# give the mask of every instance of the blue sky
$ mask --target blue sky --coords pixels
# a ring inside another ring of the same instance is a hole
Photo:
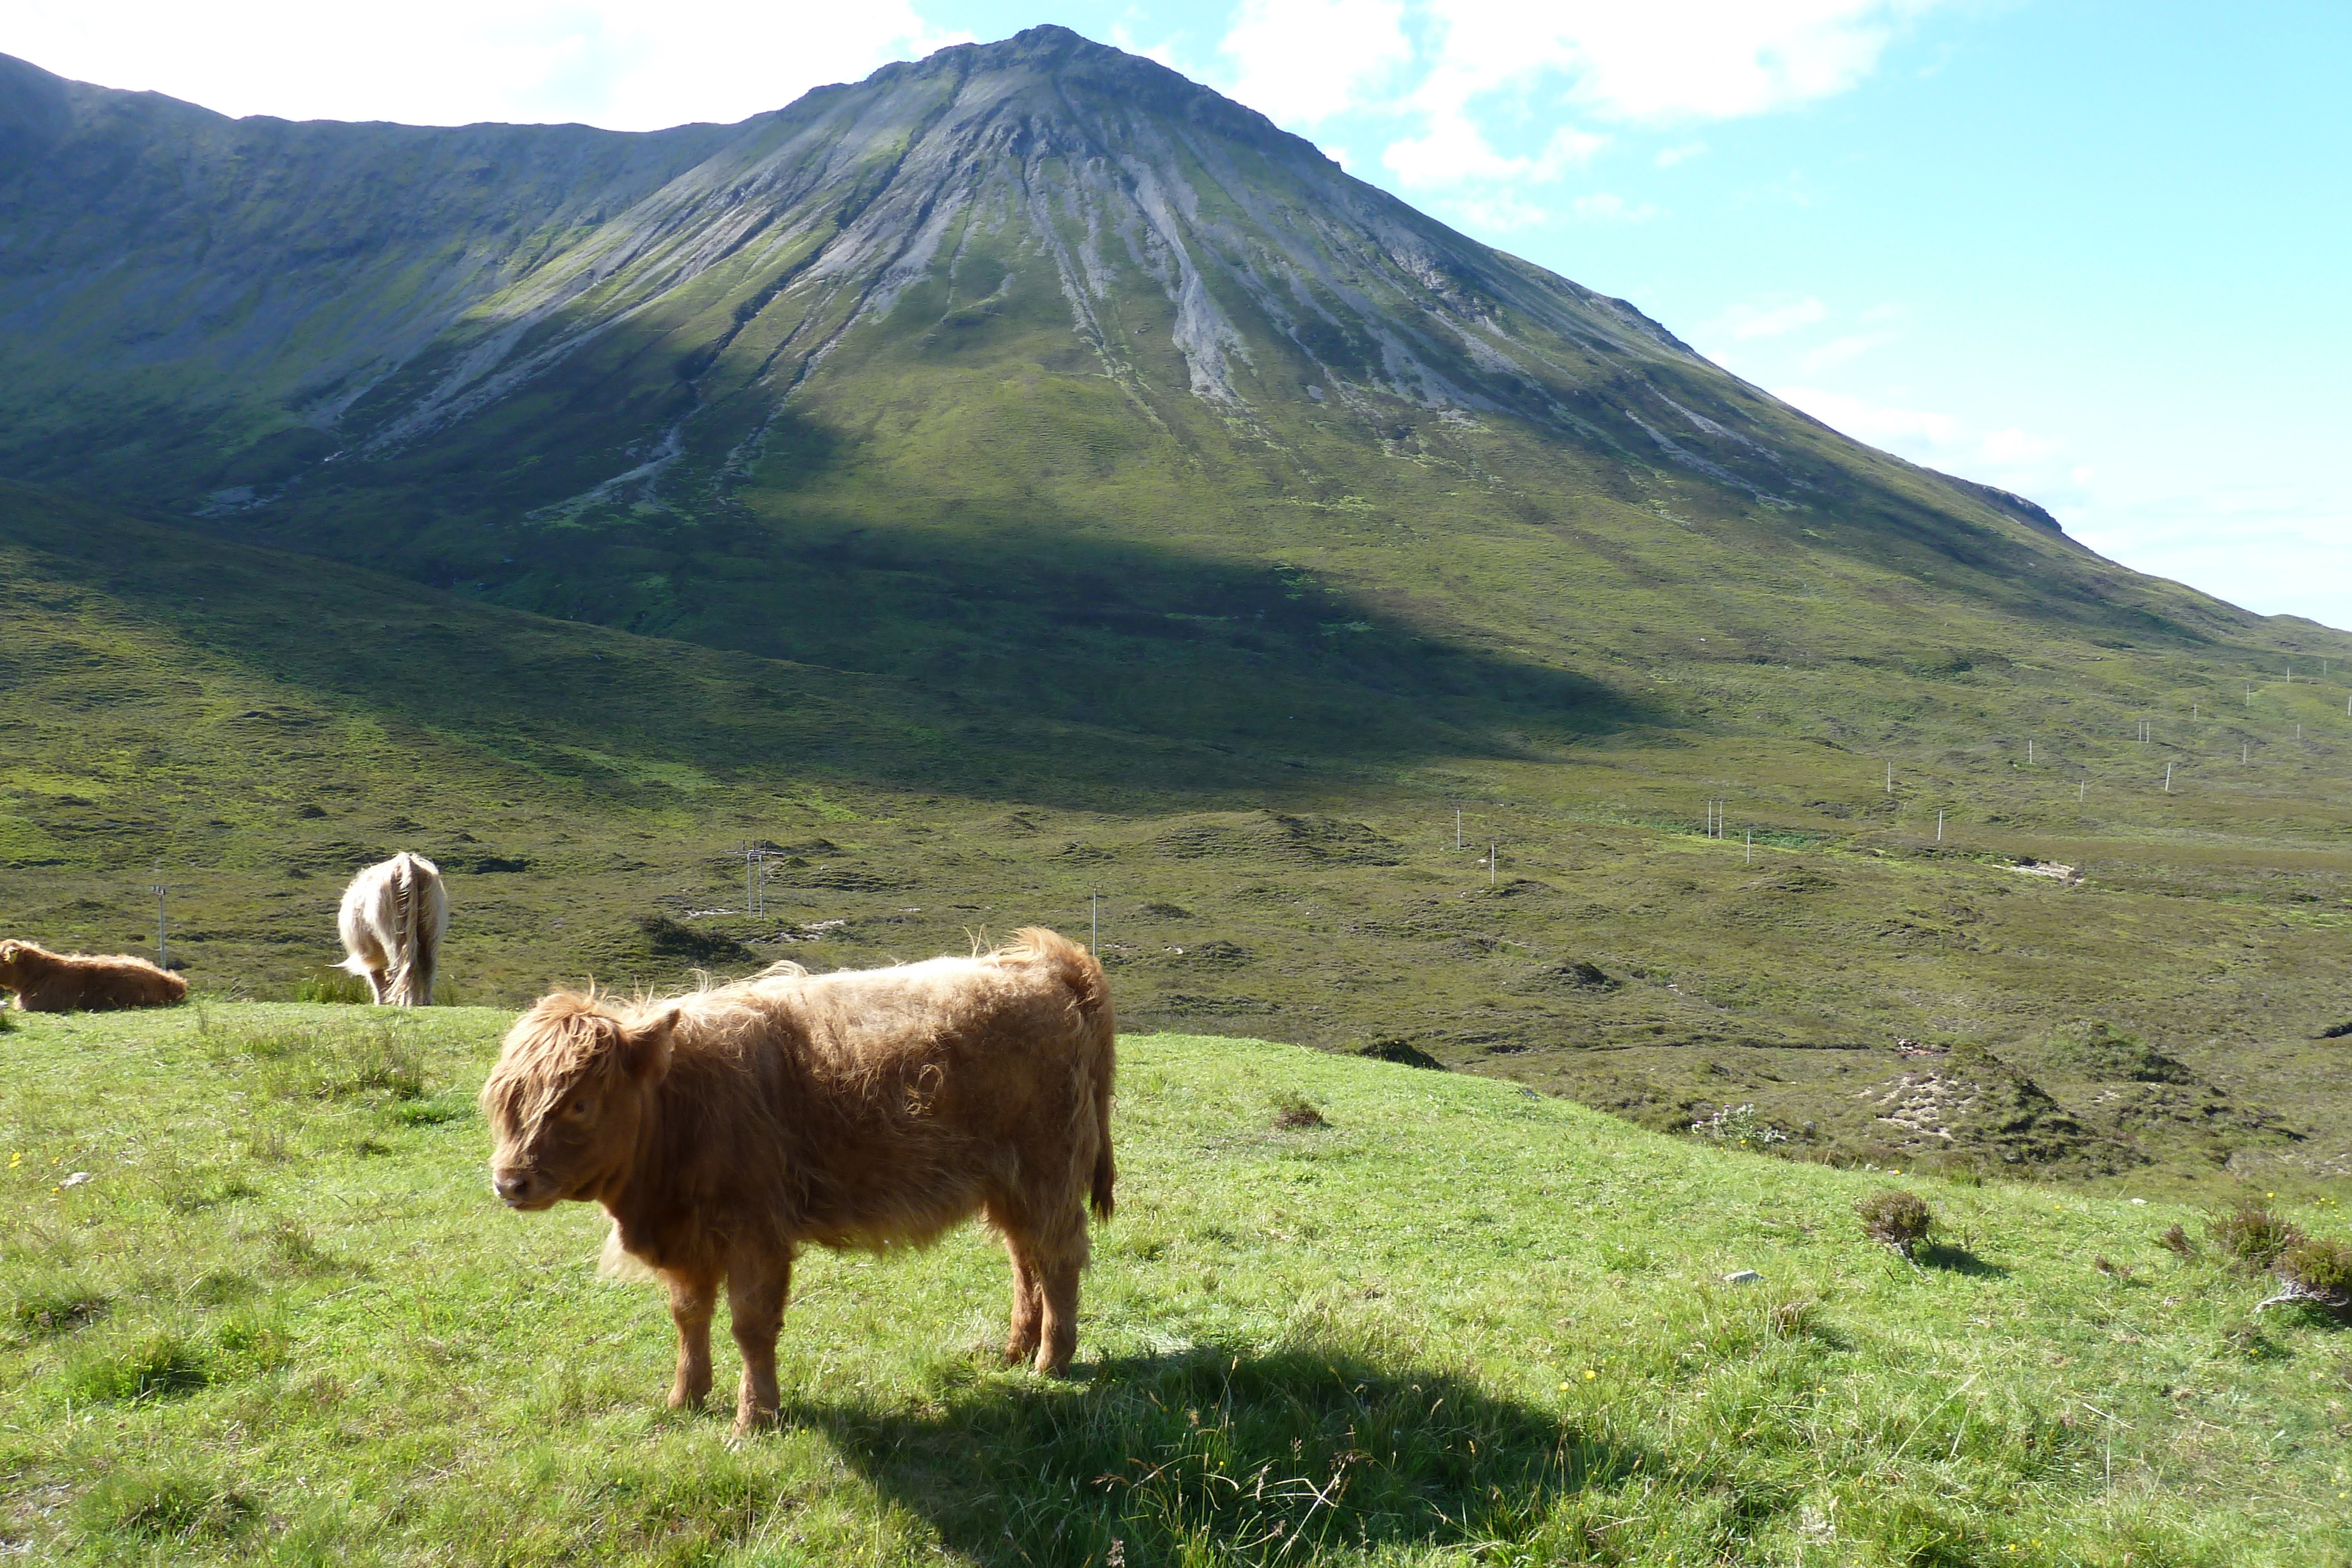
[[[1255,0],[1122,5],[1092,0],[877,0],[855,7],[689,0],[411,0],[390,32],[383,10],[271,0],[18,3],[0,21],[0,49],[81,79],[166,91],[232,113],[407,120],[576,120],[624,128],[741,117],[894,59],[1049,20],[1147,54],[1230,92],[1339,156],[1349,169],[1478,237],[1638,305],[1716,361],[1856,436],[1927,464],[2032,496],[2101,552],[2254,608],[2352,626],[2352,404],[2341,380],[2352,354],[2352,5],[2228,6],[2012,0],[1699,0],[1528,5],[1507,0]]]

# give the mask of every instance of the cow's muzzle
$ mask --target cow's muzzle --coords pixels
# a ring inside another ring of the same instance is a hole
[[[492,1183],[496,1195],[510,1207],[520,1210],[541,1208],[551,1206],[558,1196],[548,1182],[534,1173],[513,1171],[493,1171]]]

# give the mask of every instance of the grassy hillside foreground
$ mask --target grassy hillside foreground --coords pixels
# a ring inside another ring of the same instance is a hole
[[[397,1017],[341,1008],[214,1004],[136,1019],[19,1017],[1,1037],[0,1533],[6,1551],[53,1562],[1256,1563],[2316,1563],[2348,1560],[2352,1480],[2342,1449],[2352,1361],[2335,1325],[2295,1308],[2254,1314],[2260,1282],[2157,1244],[2190,1210],[2045,1188],[1916,1182],[1946,1227],[1920,1269],[1861,1240],[1851,1206],[1889,1176],[1747,1157],[1654,1135],[1513,1085],[1244,1041],[1158,1034],[1122,1042],[1120,1218],[1100,1233],[1076,1379],[1054,1385],[993,1367],[1006,1285],[999,1255],[974,1231],[913,1257],[811,1257],[783,1341],[787,1431],[730,1449],[724,1412],[675,1417],[660,1409],[669,1333],[655,1291],[596,1278],[597,1215],[509,1216],[486,1192],[483,1129],[469,1103],[507,1015],[462,1008]],[[1286,1097],[1315,1106],[1325,1124],[1276,1129]],[[2293,1218],[2328,1232],[2336,1217],[2312,1204]]]

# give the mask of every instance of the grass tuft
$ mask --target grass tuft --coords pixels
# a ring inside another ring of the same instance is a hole
[[[387,1028],[373,1029],[355,1041],[345,1044],[334,1071],[323,1086],[324,1092],[337,1097],[352,1097],[381,1093],[398,1101],[417,1101],[425,1095],[425,1064],[421,1046]]]
[[[2305,1239],[2303,1231],[2292,1222],[2276,1215],[2263,1203],[2249,1200],[2208,1220],[2209,1235],[2221,1251],[2249,1270],[2261,1270],[2270,1269],[2289,1248]]]
[[[211,1381],[210,1355],[194,1338],[175,1330],[162,1330],[126,1343],[89,1345],[66,1367],[63,1383],[68,1395],[79,1402],[123,1402],[181,1396],[201,1389]]]
[[[368,1005],[373,1002],[373,993],[364,979],[347,971],[322,967],[299,981],[293,989],[292,999],[299,1003],[347,1005]]]
[[[1820,1298],[1809,1295],[1778,1301],[1767,1310],[1766,1320],[1768,1330],[1774,1337],[1783,1340],[1800,1340],[1820,1336],[1822,1327],[1821,1313],[1822,1303]]]
[[[1907,1260],[1912,1258],[1916,1246],[1929,1235],[1935,1225],[1933,1213],[1921,1197],[1908,1190],[1889,1189],[1874,1194],[1857,1202],[1854,1207],[1868,1239],[1890,1248]]]
[[[348,1266],[344,1260],[317,1244],[305,1227],[291,1219],[282,1219],[271,1226],[264,1238],[279,1272],[298,1277],[316,1277],[341,1272]]]
[[[2282,1293],[2284,1298],[2321,1306],[2339,1312],[2352,1307],[2352,1248],[2330,1239],[2303,1236],[2283,1249],[2272,1268],[2286,1288]]]
[[[753,956],[750,948],[722,933],[696,927],[666,915],[656,914],[636,916],[634,923],[656,956],[709,964],[744,962]]]
[[[74,1281],[55,1281],[21,1284],[11,1293],[7,1318],[18,1334],[27,1338],[41,1339],[70,1333],[102,1317],[109,1309],[108,1298]]]
[[[1276,1096],[1273,1125],[1276,1130],[1292,1131],[1319,1128],[1328,1125],[1327,1119],[1319,1108],[1305,1097],[1294,1092],[1288,1092]]]
[[[1429,1071],[1446,1071],[1445,1064],[1435,1057],[1402,1038],[1385,1037],[1369,1042],[1359,1048],[1356,1054],[1372,1060]]]
[[[1732,1106],[1721,1106],[1708,1115],[1693,1121],[1689,1131],[1701,1139],[1727,1146],[1759,1151],[1789,1142],[1787,1133],[1761,1119],[1752,1103]]]
[[[249,1497],[204,1470],[177,1467],[152,1472],[141,1470],[111,1474],[94,1486],[82,1500],[79,1512],[85,1527],[94,1534],[126,1536],[146,1541],[194,1542],[235,1536],[254,1521],[261,1511]]]

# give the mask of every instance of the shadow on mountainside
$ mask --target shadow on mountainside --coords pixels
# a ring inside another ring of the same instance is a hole
[[[354,569],[138,522],[16,486],[0,486],[0,540],[33,553],[33,576],[104,597],[257,673],[390,720],[465,735],[509,759],[563,771],[562,749],[633,750],[722,779],[749,773],[887,780],[1073,803],[1266,790],[1323,763],[1406,762],[1423,755],[1519,754],[1542,741],[1662,718],[1587,678],[1412,634],[1368,606],[1297,573],[1187,559],[1175,552],[1023,529],[806,530],[751,557],[760,539],[682,523],[666,531],[549,533],[507,583],[439,592]],[[553,622],[481,602],[492,595],[570,620],[625,626],[640,635]]]
[[[1070,1564],[1303,1560],[1324,1549],[1373,1554],[1542,1536],[1560,1560],[1580,1560],[1602,1545],[1597,1527],[1559,1504],[1584,1490],[1614,1488],[1646,1467],[1641,1452],[1595,1437],[1555,1415],[1500,1398],[1446,1373],[1380,1367],[1356,1356],[1307,1347],[1265,1354],[1203,1346],[1172,1355],[1107,1361],[1076,1384],[992,1382],[952,1388],[920,1415],[837,1403],[785,1410],[785,1420],[826,1431],[841,1457],[893,1501],[930,1521],[950,1551],[987,1563]]]

